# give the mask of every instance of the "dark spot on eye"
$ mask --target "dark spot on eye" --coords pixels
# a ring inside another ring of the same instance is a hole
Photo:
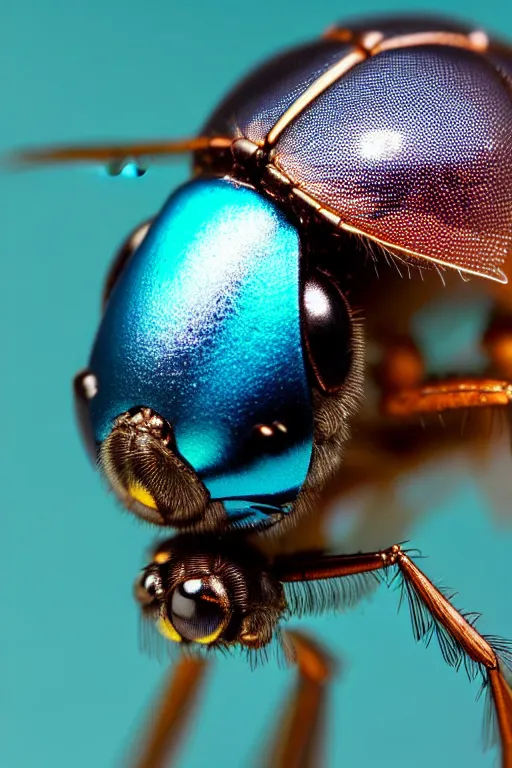
[[[330,276],[320,272],[307,279],[304,286],[303,303],[303,322],[305,342],[309,360],[317,385],[323,392],[334,392],[343,387],[350,372],[352,361],[352,322],[348,305],[338,286]]]
[[[219,597],[211,587],[204,581],[200,579],[189,579],[176,587],[170,598],[169,614],[172,624],[183,639],[190,641],[200,641],[210,636],[218,630],[224,622],[226,614]]]
[[[254,426],[252,433],[252,439],[255,450],[260,453],[280,453],[286,446],[289,442],[288,429],[284,423],[276,420],[269,424],[258,424]]]

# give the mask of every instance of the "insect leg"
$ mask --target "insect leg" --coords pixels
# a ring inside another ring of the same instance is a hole
[[[385,415],[397,417],[437,413],[447,411],[474,408],[501,407],[509,405],[512,401],[512,385],[509,381],[490,378],[471,378],[453,378],[434,382],[430,382],[414,387],[401,389],[384,395],[381,404],[381,409]]]
[[[327,579],[341,579],[359,574],[395,567],[401,577],[402,593],[408,599],[415,638],[429,641],[436,633],[445,662],[458,669],[463,662],[470,678],[474,678],[479,671],[482,675],[483,685],[490,693],[498,723],[502,752],[502,768],[512,768],[512,691],[507,680],[510,675],[512,660],[512,648],[506,641],[495,637],[485,637],[476,630],[474,624],[478,616],[474,614],[462,614],[451,604],[450,599],[441,592],[416,565],[400,545],[394,545],[388,549],[377,552],[348,555],[304,555],[301,560],[290,557],[277,558],[274,567],[276,576],[283,582],[303,582]]]
[[[424,639],[428,642],[435,632],[445,661],[457,669],[463,662],[470,678],[478,672],[482,673],[483,687],[489,689],[498,723],[502,754],[502,768],[512,768],[512,691],[509,684],[511,656],[509,644],[499,638],[482,636],[473,626],[479,614],[463,614],[456,609],[449,600],[428,578],[416,565],[404,551],[400,550],[397,556],[397,564],[403,579],[402,588],[408,600],[416,639]]]
[[[322,647],[302,633],[288,630],[285,634],[285,647],[290,647],[298,670],[298,678],[295,689],[278,723],[268,756],[263,765],[274,768],[312,768],[319,765],[321,758],[319,754],[322,740],[328,684],[334,671],[334,666],[331,659]]]
[[[411,339],[398,339],[386,352],[385,358],[377,371],[377,379],[383,392],[380,406],[383,413],[388,416],[405,418],[410,416],[440,413],[445,411],[509,405],[512,400],[512,382],[501,378],[481,377],[452,377],[437,381],[425,381],[424,376],[424,366],[421,354]],[[510,358],[508,368],[502,365],[498,370],[501,376],[512,374],[512,327],[505,335],[489,334],[485,344],[506,360],[507,353]]]
[[[204,679],[207,663],[204,659],[183,656],[174,667],[166,684],[160,699],[157,703],[155,709],[151,711],[148,731],[145,737],[137,759],[133,764],[135,768],[160,768],[171,765],[171,759],[174,755],[184,733]]]

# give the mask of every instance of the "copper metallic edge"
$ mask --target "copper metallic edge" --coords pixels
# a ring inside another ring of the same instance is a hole
[[[371,49],[370,54],[375,55],[382,52],[399,48],[406,48],[431,45],[435,45],[461,48],[481,53],[487,50],[489,43],[489,39],[485,33],[479,29],[467,35],[458,33],[442,32],[429,32],[413,33],[384,39]]]
[[[445,32],[422,32],[385,38],[382,32],[372,29],[359,33],[355,33],[348,29],[331,27],[323,35],[322,39],[354,44],[352,51],[346,54],[311,84],[290,106],[281,116],[267,134],[266,141],[267,146],[273,146],[283,132],[313,101],[354,67],[368,58],[382,52],[395,49],[431,45],[456,47],[482,53],[489,48],[489,38],[483,30],[477,29],[468,34]]]
[[[397,257],[403,254],[419,260],[423,260],[457,271],[488,279],[501,284],[508,284],[508,278],[501,268],[497,267],[494,273],[479,271],[465,267],[459,266],[453,263],[406,248],[389,242],[366,232],[345,222],[341,221],[339,226],[343,230],[353,234],[365,237],[376,243],[385,249],[392,251],[390,252],[398,251]]]
[[[313,101],[354,67],[369,57],[388,50],[429,45],[456,47],[480,53],[487,51],[489,44],[489,38],[483,30],[477,29],[468,34],[448,32],[421,32],[384,38],[383,33],[377,30],[370,30],[356,34],[348,29],[338,30],[334,27],[327,30],[322,39],[348,43],[352,42],[354,46],[350,53],[346,54],[311,84],[284,112],[267,134],[266,145],[272,147],[283,132]]]
[[[453,32],[433,31],[416,32],[402,35],[397,35],[386,38],[384,33],[377,29],[370,29],[359,32],[355,32],[347,28],[338,28],[332,25],[322,34],[322,39],[332,41],[344,43],[351,42],[362,47],[369,53],[374,55],[382,51],[405,47],[412,47],[426,45],[443,45],[468,49],[477,52],[484,52],[488,50],[490,43],[489,37],[483,29],[477,28],[466,34]]]
[[[281,168],[277,168],[280,179],[287,180],[291,188],[291,193],[311,208],[331,225],[353,234],[366,238],[376,243],[385,249],[391,251],[391,255],[399,257],[403,254],[415,259],[434,263],[452,270],[491,280],[500,284],[508,284],[508,278],[501,268],[497,268],[495,273],[486,273],[459,266],[455,264],[391,243],[368,233],[343,221],[340,215],[320,202],[310,195],[294,185],[292,181]]]
[[[319,96],[351,69],[355,66],[363,61],[367,58],[367,54],[360,48],[354,48],[350,53],[346,54],[311,84],[290,106],[277,121],[267,134],[266,141],[267,146],[272,146],[285,129]]]
[[[344,28],[336,27],[336,25],[332,25],[327,28],[321,36],[321,39],[326,40],[331,40],[337,42],[353,42],[356,36],[354,32],[348,28]]]
[[[482,379],[469,378],[465,379],[454,379],[432,383],[428,383],[391,392],[384,396],[381,405],[381,409],[385,414],[396,417],[402,417],[416,414],[439,413],[450,410],[464,408],[471,408],[506,407],[512,400],[512,386],[509,382],[491,379]]]
[[[512,768],[512,692],[499,668],[488,670],[488,676],[497,717],[501,739],[502,759],[502,768]]]

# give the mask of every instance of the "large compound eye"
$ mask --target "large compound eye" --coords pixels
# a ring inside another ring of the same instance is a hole
[[[341,226],[369,237],[403,258],[418,258],[506,282],[502,267],[512,245],[512,102],[510,82],[479,53],[446,45],[419,45],[388,50],[366,58],[308,104],[276,140],[273,163],[295,186],[340,218]]]
[[[347,302],[336,284],[326,274],[318,273],[307,279],[304,286],[303,304],[304,331],[306,346],[311,366],[315,375],[318,386],[325,392],[333,392],[343,386],[350,371],[352,358],[352,322]]]
[[[213,576],[205,578],[194,578],[188,579],[177,586],[172,593],[168,601],[168,616],[170,622],[182,640],[205,644],[211,644],[218,638],[228,622],[229,602],[225,591],[219,580]]]
[[[104,307],[108,299],[114,286],[128,261],[144,240],[152,222],[152,218],[140,225],[131,232],[122,245],[116,255],[107,275],[103,292],[102,302]]]

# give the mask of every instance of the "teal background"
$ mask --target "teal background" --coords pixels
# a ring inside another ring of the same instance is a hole
[[[170,190],[188,176],[185,162],[160,169],[138,181],[102,179],[92,173],[58,169],[0,177],[1,269],[1,503],[0,764],[6,768],[123,766],[165,667],[138,653],[138,619],[131,595],[132,580],[153,538],[152,532],[119,512],[85,457],[73,423],[70,379],[86,361],[98,317],[100,291],[109,258],[130,228],[156,211]],[[350,13],[419,8],[415,3],[365,2],[346,8],[325,0],[313,3],[275,2],[172,3],[101,0],[77,5],[61,0],[3,2],[0,14],[0,148],[68,140],[178,136],[194,132],[225,90],[252,64],[282,47],[316,36],[331,22]],[[482,702],[474,703],[477,687],[445,666],[435,646],[427,650],[414,644],[406,611],[396,617],[397,596],[384,590],[348,615],[305,621],[344,660],[342,673],[333,690],[327,751],[328,766],[494,765],[495,755],[480,750]],[[460,591],[459,604],[483,612],[482,629],[512,638],[509,557],[512,535],[509,519],[497,519],[489,500],[463,460],[434,464],[405,484],[401,492],[413,509],[419,504],[430,512],[413,529],[414,544],[430,555],[427,571]],[[219,660],[212,673],[204,707],[182,754],[182,766],[221,765],[230,767],[253,763],[273,730],[273,712],[292,682],[292,673],[270,665],[253,674],[241,659]],[[461,2],[423,4],[422,8],[458,13],[502,34],[512,34],[512,8],[509,2]],[[510,463],[507,456],[486,484],[501,492],[500,511],[508,516]]]

